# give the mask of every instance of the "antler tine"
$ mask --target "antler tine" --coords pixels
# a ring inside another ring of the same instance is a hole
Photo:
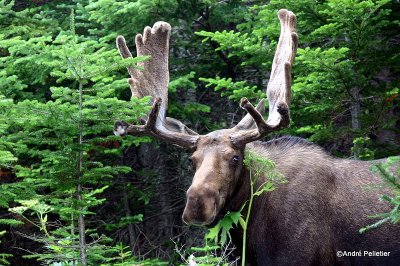
[[[281,122],[288,122],[286,118],[281,119],[281,113],[277,110],[282,108],[288,110],[285,114],[289,115],[289,107],[291,96],[291,69],[297,49],[298,39],[295,31],[296,21],[296,16],[288,10],[282,9],[277,13],[281,23],[281,32],[276,52],[274,57],[270,80],[267,87],[267,93],[269,101],[269,116],[267,122],[271,127],[277,127]],[[287,106],[280,106],[283,104]],[[288,125],[283,124],[284,127]]]
[[[150,135],[172,143],[182,147],[193,149],[196,145],[198,137],[197,133],[189,129],[179,121],[166,117],[168,101],[168,92],[169,74],[168,65],[169,41],[171,26],[165,22],[156,22],[152,28],[148,27],[145,28],[143,34],[137,34],[135,39],[137,56],[152,56],[149,60],[139,63],[138,66],[143,68],[143,72],[133,67],[128,67],[128,72],[131,76],[128,80],[133,96],[140,98],[147,96],[152,96],[153,105],[152,109],[147,118],[145,125],[129,125],[124,122],[116,122],[114,129],[114,133],[118,135],[130,134],[135,135]],[[126,58],[133,57],[127,46],[124,37],[118,36],[116,40],[117,46],[122,57]]]
[[[116,43],[119,51],[122,58],[126,59],[127,58],[132,58],[132,55],[129,49],[126,44],[125,38],[122,36],[118,36],[116,40]],[[129,66],[128,68],[127,66],[128,72],[130,75],[131,76],[135,76],[135,72],[133,67]]]
[[[160,117],[164,119],[168,103],[168,91],[167,91],[169,80],[168,62],[169,44],[169,39],[171,27],[167,22],[156,22],[152,28],[148,27],[145,27],[143,34],[137,34],[135,39],[137,54],[137,56],[152,56],[149,60],[139,63],[137,66],[143,68],[143,71],[138,70],[131,66],[127,68],[131,78],[127,79],[132,92],[132,96],[140,98],[147,96],[152,96],[154,101],[156,97],[160,97],[162,100],[160,111]],[[123,58],[130,58],[132,55],[123,36],[118,36],[116,40],[117,46],[120,53]]]
[[[291,97],[291,70],[297,49],[298,39],[295,28],[296,24],[296,17],[292,12],[282,8],[278,13],[281,26],[281,31],[278,44],[273,61],[270,79],[267,88],[267,92],[269,104],[269,115],[266,122],[262,116],[246,98],[241,99],[240,106],[250,114],[258,128],[240,131],[231,135],[232,142],[239,146],[261,138],[270,132],[284,128],[288,126],[290,122],[289,106]]]

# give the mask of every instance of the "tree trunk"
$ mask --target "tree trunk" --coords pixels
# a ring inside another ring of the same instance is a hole
[[[81,264],[83,265],[87,265],[86,245],[85,234],[85,223],[83,214],[81,212],[83,211],[82,207],[79,207],[80,215],[79,213],[78,222],[79,238],[80,256]],[[81,194],[81,184],[78,184],[78,200],[81,201],[82,199],[80,192]]]
[[[358,87],[354,87],[350,89],[350,94],[352,98],[351,109],[351,118],[352,128],[353,132],[359,131],[361,128],[361,124],[359,119],[361,111],[360,98],[360,90]]]
[[[129,223],[127,227],[128,227],[129,243],[132,254],[134,253],[134,249],[135,245],[136,237],[135,231],[133,223]],[[131,212],[131,208],[130,210],[128,195],[126,186],[125,184],[123,191],[124,210],[127,217],[129,217],[132,215]]]
[[[77,194],[78,202],[82,202],[82,186],[81,182],[83,162],[83,153],[82,149],[83,141],[83,118],[82,114],[83,102],[83,84],[81,80],[79,82],[79,153],[78,172],[77,170],[78,177]],[[81,206],[77,209],[79,210],[78,223],[79,238],[80,258],[82,265],[87,265],[86,243],[85,236],[85,223],[83,213],[83,209]]]
[[[165,212],[159,218],[159,228],[162,230],[159,230],[159,236],[162,239],[168,239],[172,237],[172,231],[171,226],[173,223],[173,215],[170,211],[166,211],[171,209],[171,197],[174,192],[172,187],[169,185],[171,177],[169,174],[169,162],[167,162],[169,154],[165,143],[162,143],[159,148],[160,153],[157,159],[156,159],[154,167],[157,172],[159,185],[157,190],[158,198],[159,209]]]

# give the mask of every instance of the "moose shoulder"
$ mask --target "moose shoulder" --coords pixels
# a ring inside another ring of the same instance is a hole
[[[171,28],[169,24],[164,22],[157,22],[152,28],[146,27],[143,34],[138,34],[135,39],[138,56],[147,55],[151,56],[150,60],[138,64],[142,70],[128,66],[128,72],[131,77],[127,79],[134,97],[152,96],[152,108],[143,125],[135,125],[119,121],[115,123],[114,130],[115,134],[150,135],[165,141],[193,151],[191,158],[196,169],[192,183],[187,192],[187,199],[182,218],[186,224],[212,224],[228,210],[238,210],[249,197],[249,174],[243,163],[246,148],[275,162],[277,171],[281,172],[289,182],[273,192],[258,197],[254,203],[248,227],[247,254],[245,262],[249,265],[362,265],[370,264],[381,265],[397,265],[400,260],[399,226],[388,225],[364,235],[357,233],[360,228],[369,224],[368,215],[387,211],[386,206],[377,201],[379,192],[365,189],[366,185],[377,184],[380,180],[370,174],[369,167],[372,162],[363,162],[335,159],[329,156],[316,146],[298,138],[282,138],[265,143],[257,142],[269,133],[288,126],[290,121],[291,69],[297,49],[296,18],[292,12],[283,9],[278,12],[281,27],[281,31],[266,92],[268,97],[269,109],[268,119],[264,120],[263,116],[265,104],[263,100],[255,107],[244,97],[239,105],[249,113],[234,128],[217,130],[201,136],[185,126],[182,122],[166,116],[168,107],[168,85],[169,81],[168,60],[169,40]],[[336,251],[382,251],[391,252],[389,257],[351,256],[347,257],[338,257]],[[118,36],[117,45],[122,58],[132,57],[123,37]],[[232,234],[234,243],[240,251],[242,234],[239,229]]]

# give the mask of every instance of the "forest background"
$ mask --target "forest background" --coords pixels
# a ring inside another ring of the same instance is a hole
[[[147,137],[118,137],[111,134],[115,120],[133,121],[147,112],[148,99],[133,99],[126,81],[127,75],[126,66],[144,59],[121,60],[115,45],[116,36],[123,35],[134,52],[134,36],[161,19],[172,24],[170,52],[169,116],[177,118],[200,134],[233,126],[244,115],[238,104],[241,97],[246,97],[255,102],[263,96],[279,34],[277,11],[283,7],[297,14],[299,47],[293,70],[293,99],[291,105],[292,122],[290,128],[270,136],[289,135],[302,137],[320,145],[334,156],[367,160],[400,154],[400,110],[399,106],[400,66],[400,3],[396,0],[283,0],[279,1],[211,0],[138,0],[134,1],[94,0],[55,1],[47,0],[17,1],[0,0],[0,265],[75,265],[84,258],[88,265],[126,265],[145,260],[149,265],[182,263],[181,254],[186,259],[191,247],[204,247],[204,229],[185,226],[181,220],[186,191],[191,181],[192,171],[189,166],[187,152]]]

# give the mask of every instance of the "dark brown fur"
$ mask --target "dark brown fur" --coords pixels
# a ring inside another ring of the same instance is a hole
[[[351,160],[336,159],[329,156],[319,147],[299,138],[285,137],[264,143],[256,142],[248,144],[246,148],[274,161],[276,165],[276,170],[284,174],[289,183],[279,186],[275,191],[262,195],[255,200],[251,215],[248,233],[247,250],[248,265],[400,265],[400,229],[398,225],[387,224],[375,230],[363,234],[359,234],[359,229],[374,222],[367,216],[389,211],[389,206],[379,201],[379,196],[383,191],[373,190],[369,186],[382,182],[380,178],[371,174],[369,167],[377,161],[370,162]],[[231,210],[238,210],[249,197],[249,179],[247,170],[243,168],[237,188],[225,207],[224,211]],[[336,257],[336,251],[361,251],[390,251],[390,257]],[[234,246],[240,251],[242,234],[240,229],[232,233]]]

